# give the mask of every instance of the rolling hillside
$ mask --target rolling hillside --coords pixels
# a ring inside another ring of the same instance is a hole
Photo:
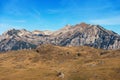
[[[11,51],[5,52],[0,54],[0,80],[120,80],[120,50],[108,50],[97,49],[85,46],[75,47],[64,47],[49,45],[42,45],[33,50],[25,50]]]

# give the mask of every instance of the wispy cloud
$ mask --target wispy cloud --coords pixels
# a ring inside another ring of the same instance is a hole
[[[95,24],[108,25],[120,25],[120,16],[116,16],[116,17],[107,18],[101,19],[90,20],[89,22]]]
[[[22,10],[18,4],[19,3],[18,0],[8,0],[4,6],[3,9],[5,13],[18,16],[18,15],[22,15],[21,9]]]
[[[25,20],[11,20],[9,21],[20,23],[25,23],[27,21]]]
[[[56,9],[48,9],[47,11],[49,14],[53,14],[60,13],[63,11],[59,9],[60,10]]]
[[[34,14],[34,15],[41,16],[41,15],[40,11],[34,8],[32,9]]]
[[[4,19],[0,20],[0,21],[4,22],[8,22],[11,23],[9,22],[16,23],[24,23],[28,21],[24,20],[19,20],[7,19]]]
[[[9,24],[0,23],[0,27],[3,28],[12,28],[13,26]]]
[[[9,29],[15,28],[16,27],[9,24],[0,23],[0,34],[4,33],[3,32],[8,30]]]
[[[10,24],[0,23],[0,28],[5,29],[17,28],[17,29],[22,27],[18,26],[14,26]]]
[[[8,24],[4,23],[0,23],[0,34],[1,34],[6,31],[10,29],[14,29],[12,28],[18,29],[22,29],[26,27],[24,26],[20,26]]]
[[[25,20],[12,20],[15,22],[21,23],[25,23],[27,21]]]

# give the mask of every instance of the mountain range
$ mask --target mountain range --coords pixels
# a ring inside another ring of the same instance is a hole
[[[24,29],[20,30],[14,29],[9,30],[5,32],[1,35],[0,36],[0,49],[1,53],[3,51],[15,50],[26,49],[33,49],[42,44],[50,44],[62,46],[88,46],[101,49],[120,49],[120,35],[112,31],[106,29],[99,25],[94,25],[83,23],[79,23],[81,24],[71,25],[67,25],[61,29],[56,31],[51,31],[45,30],[47,31],[42,31],[36,30],[31,32]]]

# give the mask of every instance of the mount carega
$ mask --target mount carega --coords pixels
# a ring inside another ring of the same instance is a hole
[[[42,31],[36,30],[32,32],[28,31],[24,29],[20,30],[13,29],[9,30],[1,35],[0,38],[0,51],[18,50],[21,49],[31,49],[35,48],[39,45],[44,44],[50,44],[64,46],[88,46],[103,49],[120,49],[120,35],[112,31],[104,29],[104,28],[98,25],[93,25],[84,23],[80,23],[73,26],[69,25],[67,25],[63,28],[59,30],[53,32],[49,31]]]

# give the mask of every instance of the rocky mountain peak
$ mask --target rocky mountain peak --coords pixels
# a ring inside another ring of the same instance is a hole
[[[67,24],[63,29],[67,30],[71,29],[72,26],[69,24]]]
[[[64,27],[57,31],[64,31],[62,32],[70,30],[72,27],[70,24],[66,24]]]
[[[82,23],[75,25],[83,28],[86,28],[90,25],[84,22],[82,22]]]
[[[20,31],[21,30],[11,29],[7,31],[2,34],[2,39],[5,38],[11,38],[17,36],[18,36],[18,34]]]
[[[23,36],[32,34],[30,33],[32,32],[25,30],[27,29],[21,29],[20,31],[19,29],[18,36]]]
[[[51,35],[53,32],[54,31],[46,30],[44,31],[43,31],[45,35]]]
[[[6,38],[19,37],[17,36],[22,37],[26,35],[30,35],[31,33],[31,32],[24,29],[18,30],[20,29],[11,29],[7,31],[2,34],[2,38]]]
[[[31,32],[33,33],[31,34],[40,35],[45,35],[43,31],[35,30]]]
[[[2,34],[6,35],[10,35],[10,36],[14,34],[16,34],[20,31],[15,29],[11,29]]]

